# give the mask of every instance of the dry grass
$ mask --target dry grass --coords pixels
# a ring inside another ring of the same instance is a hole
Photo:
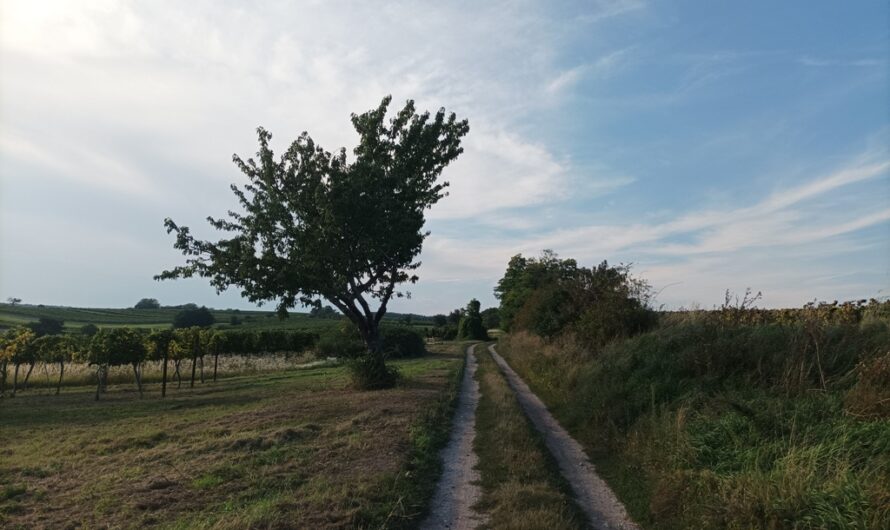
[[[475,448],[478,454],[483,494],[478,509],[488,515],[488,527],[498,529],[572,529],[584,527],[584,517],[574,503],[552,457],[520,408],[515,396],[485,349],[477,347],[479,362],[477,377],[480,383],[481,398],[477,412],[477,433]]]
[[[161,401],[153,384],[142,401],[129,385],[112,386],[100,402],[92,401],[92,387],[69,388],[59,396],[29,393],[0,402],[0,526],[12,528],[137,527],[190,528],[311,528],[379,527],[388,515],[398,512],[398,484],[406,480],[404,468],[413,450],[418,420],[445,394],[461,359],[450,345],[431,357],[397,362],[406,380],[396,389],[372,392],[352,391],[342,367],[324,367],[239,376],[174,392]]]

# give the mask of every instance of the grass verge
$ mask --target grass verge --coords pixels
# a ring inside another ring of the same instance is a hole
[[[522,411],[515,395],[485,348],[480,345],[476,350],[479,362],[477,374],[481,394],[477,412],[476,424],[477,432],[474,446],[479,458],[482,496],[477,509],[488,516],[487,526],[496,529],[576,529],[585,527],[585,517],[572,499],[568,485],[561,476],[543,441]]]
[[[688,318],[664,324],[652,332],[613,343],[596,352],[586,351],[569,340],[548,344],[529,334],[515,334],[502,339],[498,350],[581,444],[637,522],[649,528],[883,529],[890,519],[890,415],[885,404],[890,403],[890,324],[883,320],[846,325],[760,324],[725,328]]]

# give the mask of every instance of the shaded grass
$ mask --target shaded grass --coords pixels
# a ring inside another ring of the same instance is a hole
[[[414,521],[425,505],[428,491],[438,476],[429,463],[442,429],[447,433],[450,403],[460,362],[459,345],[447,345],[428,357],[395,362],[405,377],[399,388],[375,392],[359,392],[349,388],[348,378],[342,367],[324,367],[236,377],[175,392],[163,400],[154,396],[140,400],[135,392],[112,386],[101,402],[92,401],[90,388],[73,388],[58,396],[24,394],[0,403],[0,527],[51,527],[276,528],[309,528],[400,527]],[[148,395],[158,390],[149,385]]]
[[[477,411],[476,425],[477,431],[474,446],[479,457],[482,497],[476,509],[488,516],[487,527],[509,529],[572,529],[585,527],[585,517],[572,499],[568,485],[561,476],[543,441],[522,411],[515,395],[498,369],[487,350],[477,347],[479,364],[476,376],[480,384],[480,399]]]

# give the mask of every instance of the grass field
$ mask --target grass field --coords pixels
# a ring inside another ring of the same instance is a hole
[[[289,528],[408,527],[421,516],[438,475],[437,452],[446,439],[461,359],[459,344],[445,344],[427,357],[395,362],[405,377],[397,389],[364,393],[351,389],[343,367],[320,367],[238,376],[188,389],[172,390],[166,399],[159,399],[157,385],[148,385],[145,399],[139,399],[132,385],[111,386],[101,402],[92,401],[92,387],[66,387],[60,396],[28,393],[0,402],[0,526],[11,528],[115,527],[204,528],[235,528],[258,527]]]

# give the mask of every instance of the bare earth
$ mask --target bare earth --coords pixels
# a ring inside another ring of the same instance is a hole
[[[577,503],[587,516],[594,528],[606,530],[618,529],[629,530],[640,529],[629,517],[624,507],[604,481],[598,476],[579,443],[573,439],[549,412],[543,403],[495,350],[494,345],[490,345],[489,350],[516,395],[521,406],[536,428],[542,435],[549,450],[557,461],[561,472],[572,488]]]
[[[473,449],[475,434],[475,415],[479,397],[479,384],[474,378],[477,365],[473,346],[468,347],[466,364],[461,386],[457,409],[455,412],[450,440],[441,453],[444,468],[431,504],[431,513],[421,525],[424,530],[465,529],[476,528],[482,521],[482,517],[471,508],[479,501],[481,493],[479,485],[479,473],[475,468],[478,458]]]

